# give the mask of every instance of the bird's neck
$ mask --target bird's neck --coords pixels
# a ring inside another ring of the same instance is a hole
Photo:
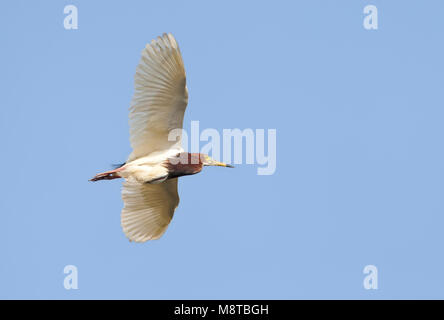
[[[203,166],[199,153],[190,153],[184,152],[178,154],[175,156],[166,160],[165,166],[168,170],[168,177],[169,179],[187,175],[191,175],[199,173],[202,170]]]

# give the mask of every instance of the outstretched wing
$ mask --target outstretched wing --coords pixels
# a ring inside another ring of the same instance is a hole
[[[142,56],[136,70],[135,81],[135,92],[132,98],[129,117],[130,131],[130,141],[133,151],[129,157],[128,162],[144,156],[152,152],[176,148],[181,151],[180,137],[175,141],[168,141],[168,134],[173,129],[182,128],[184,114],[188,100],[188,96],[186,84],[186,77],[183,62],[178,44],[171,34],[164,34],[146,46],[142,52]]]
[[[122,196],[124,203],[124,207],[121,214],[121,224],[124,232],[130,241],[143,242],[160,238],[167,228],[173,216],[176,207],[178,206],[179,200],[177,189],[177,179],[171,179],[159,184],[145,184],[126,182],[123,185]]]

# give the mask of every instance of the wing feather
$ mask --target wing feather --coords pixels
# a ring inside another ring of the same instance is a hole
[[[178,44],[171,34],[164,34],[144,47],[141,58],[136,70],[134,85],[135,91],[131,102],[129,118],[130,130],[130,141],[133,151],[129,157],[128,162],[147,155],[153,152],[171,149],[181,150],[181,137],[175,141],[168,141],[168,136],[171,130],[183,127],[183,119],[188,100],[188,94],[186,86],[186,76],[183,62]]]
[[[143,242],[160,238],[167,228],[179,203],[179,198],[177,190],[177,178],[171,179],[159,184],[143,184],[131,182],[127,182],[123,183],[122,196],[124,203],[124,207],[121,214],[121,224],[124,232],[130,241]]]

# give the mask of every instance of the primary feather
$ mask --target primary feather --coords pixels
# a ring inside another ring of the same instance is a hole
[[[172,129],[182,128],[184,114],[188,100],[188,94],[186,84],[186,76],[180,50],[176,41],[171,34],[165,34],[145,46],[142,56],[136,70],[135,81],[135,91],[131,103],[129,118],[130,130],[130,141],[133,151],[129,157],[128,162],[147,155],[156,151],[162,151],[173,148],[181,150],[181,141],[168,141],[168,134]]]
[[[121,224],[124,232],[131,241],[139,242],[143,242],[160,238],[167,228],[179,203],[179,198],[177,190],[177,178],[158,184],[144,184],[128,182],[123,183],[122,197],[124,202],[124,206],[121,216]]]

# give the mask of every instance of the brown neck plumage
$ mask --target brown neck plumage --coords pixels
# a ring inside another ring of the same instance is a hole
[[[197,174],[202,170],[203,166],[199,153],[191,153],[183,152],[185,153],[180,153],[176,155],[176,156],[165,161],[164,165],[168,170],[169,176],[168,174],[168,179],[180,177],[181,176]]]

